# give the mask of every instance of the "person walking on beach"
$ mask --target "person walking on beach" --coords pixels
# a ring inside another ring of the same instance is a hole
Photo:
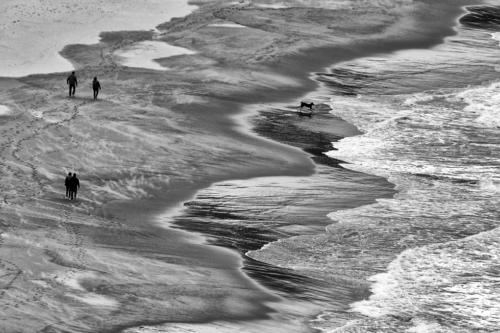
[[[70,200],[72,200],[76,199],[77,195],[77,192],[80,186],[79,180],[77,177],[76,173],[73,173],[73,175],[70,179],[69,181],[70,195]]]
[[[70,181],[72,177],[72,173],[70,172],[69,172],[65,179],[66,195],[67,198],[71,197],[70,196]]]
[[[96,100],[99,92],[100,89],[101,91],[101,86],[98,80],[97,81],[97,77],[94,77],[93,82],[92,80],[92,84],[94,100]]]
[[[67,79],[67,83],[69,86],[69,95],[70,97],[75,95],[75,92],[77,84],[78,84],[76,76],[74,70]]]

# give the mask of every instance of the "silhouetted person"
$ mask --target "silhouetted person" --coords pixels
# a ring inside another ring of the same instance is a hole
[[[65,179],[66,195],[67,198],[71,197],[70,196],[70,179],[72,178],[72,174],[73,173],[69,172]]]
[[[67,82],[68,86],[69,84],[69,95],[70,97],[75,95],[75,92],[77,84],[78,84],[76,76],[74,70],[69,77],[68,75]]]
[[[76,173],[73,173],[73,175],[70,179],[69,181],[70,193],[70,200],[72,200],[76,199],[77,196],[77,192],[80,186],[79,180],[77,177]]]
[[[92,82],[94,100],[96,100],[99,92],[101,90],[101,86],[98,80],[97,81],[97,77],[94,77],[94,78]]]

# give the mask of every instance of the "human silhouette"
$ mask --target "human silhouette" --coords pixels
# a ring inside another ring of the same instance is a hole
[[[94,77],[93,81],[92,82],[93,92],[94,100],[96,100],[99,92],[101,90],[101,86],[98,80],[97,81],[97,77]]]
[[[77,192],[80,186],[79,180],[77,177],[76,173],[73,173],[73,175],[70,179],[69,181],[70,193],[70,200],[72,200],[76,199],[77,196]]]
[[[69,95],[70,97],[75,95],[76,86],[78,85],[77,79],[74,70],[67,79],[67,83],[69,86]]]
[[[69,172],[65,179],[66,195],[67,198],[71,197],[70,196],[70,179],[72,178],[72,174],[73,173]]]

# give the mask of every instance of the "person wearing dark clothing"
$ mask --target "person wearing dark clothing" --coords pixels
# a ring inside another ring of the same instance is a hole
[[[71,197],[70,196],[70,179],[72,178],[72,174],[73,173],[69,172],[65,179],[66,195],[67,198]]]
[[[98,80],[97,81],[97,77],[94,77],[94,78],[92,82],[93,91],[94,95],[94,100],[96,100],[99,92],[100,89],[101,91],[101,86]]]
[[[72,200],[76,199],[77,195],[77,192],[80,186],[79,180],[77,177],[76,173],[73,173],[73,175],[70,179],[69,181],[70,195],[70,200]]]
[[[74,70],[69,77],[68,75],[67,82],[68,86],[69,84],[69,95],[70,97],[75,95],[75,92],[77,84],[78,84],[76,76]]]

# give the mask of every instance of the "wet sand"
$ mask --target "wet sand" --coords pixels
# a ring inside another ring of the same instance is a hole
[[[441,29],[453,19],[453,11],[425,34],[367,36],[366,31],[358,31],[365,39],[349,45],[340,37],[337,46],[329,31],[321,31],[323,18],[340,13],[327,13],[314,22],[319,29],[306,36],[277,34],[271,23],[284,13],[271,9],[233,6],[221,9],[222,3],[210,3],[186,18],[162,25],[160,39],[175,45],[196,50],[198,54],[164,59],[159,62],[170,69],[167,73],[121,66],[114,55],[115,50],[153,38],[150,32],[127,32],[103,33],[100,44],[67,46],[61,54],[76,66],[80,82],[88,82],[97,74],[103,87],[99,102],[91,101],[89,88],[81,84],[74,99],[66,98],[65,74],[34,75],[16,80],[2,79],[2,102],[15,112],[3,118],[0,125],[5,136],[2,142],[3,198],[2,237],[3,301],[6,321],[1,326],[8,331],[50,331],[113,332],[128,327],[166,322],[205,322],[213,320],[245,320],[268,317],[274,310],[267,303],[280,300],[273,293],[252,281],[241,269],[243,261],[237,252],[206,245],[204,238],[187,232],[166,228],[180,204],[191,199],[197,191],[219,181],[269,176],[309,176],[316,170],[311,153],[319,163],[336,164],[331,160],[324,160],[322,147],[292,147],[262,138],[236,124],[232,116],[242,112],[247,104],[298,101],[304,93],[318,86],[308,75],[332,63],[358,56],[412,47],[425,47],[437,42],[450,31]],[[62,177],[69,170],[81,174],[82,188],[79,201],[72,203],[62,199]],[[224,19],[247,26],[257,15],[268,16],[270,21],[258,23],[251,31],[226,33],[227,27],[204,27]],[[291,10],[292,21],[302,29],[304,10]],[[262,126],[260,133],[277,140],[276,132]],[[381,45],[378,39],[383,37],[394,41]],[[349,134],[349,130],[341,126],[339,136]],[[346,34],[351,38],[358,32],[354,28]],[[324,39],[311,37],[320,31]],[[277,117],[275,127],[283,124]]]

